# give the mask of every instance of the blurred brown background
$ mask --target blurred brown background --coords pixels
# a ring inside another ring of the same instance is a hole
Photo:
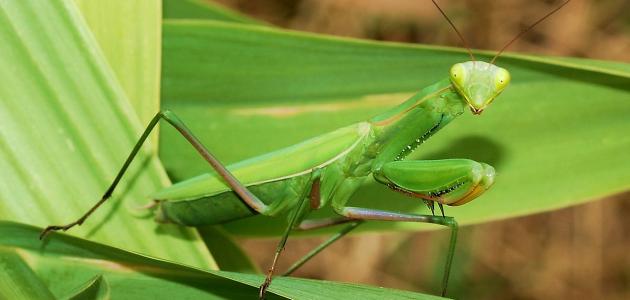
[[[581,206],[544,214],[462,228],[449,289],[449,296],[462,299],[630,299],[630,221],[624,217],[630,216],[630,192]],[[359,38],[418,43],[461,46],[459,39],[429,0],[214,0],[224,5],[260,20],[285,28]],[[438,294],[448,235],[445,231],[411,234],[392,233],[363,235],[346,238],[323,252],[297,272],[295,276],[369,284]],[[574,0],[557,14],[542,23],[510,47],[509,51],[593,58],[630,62],[630,0]],[[549,0],[518,0],[502,1],[480,0],[439,0],[440,4],[473,48],[498,50],[515,35],[562,2]],[[263,269],[269,267],[277,241],[263,240],[245,240],[245,247]],[[282,270],[325,238],[290,239],[280,264]]]

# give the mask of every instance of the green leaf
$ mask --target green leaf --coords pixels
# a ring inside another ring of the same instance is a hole
[[[260,22],[221,6],[221,5],[205,0],[164,0],[164,18],[169,19],[204,19],[239,23],[250,24],[259,24]]]
[[[0,280],[0,298],[5,299],[55,299],[53,295],[27,264],[13,251],[0,248]]]
[[[42,229],[26,225],[0,221],[0,263],[11,259],[21,265],[18,270],[24,269],[39,284],[34,287],[48,288],[56,298],[86,287],[86,282],[95,282],[95,278],[101,278],[100,287],[106,282],[112,299],[238,299],[257,298],[258,287],[264,280],[263,275],[243,274],[219,271],[205,271],[124,251],[113,247],[84,240],[62,234],[54,234],[44,243],[30,237],[36,234]],[[339,299],[343,298],[364,299],[443,299],[434,296],[404,291],[359,285],[290,278],[276,278],[269,288],[269,299]],[[0,286],[5,274],[15,274],[16,270],[10,269],[16,264],[2,265],[0,267]]]
[[[220,270],[227,271],[247,273],[261,273],[258,267],[226,232],[218,226],[207,226],[197,228],[205,244],[215,260]]]
[[[79,287],[79,289],[71,294],[73,295],[66,298],[73,300],[94,299],[105,300],[111,298],[111,293],[109,285],[102,275],[96,275],[91,279],[86,282],[85,285]]]
[[[160,80],[162,7],[160,1],[105,1],[75,0],[100,47],[109,65],[113,70],[126,95],[139,117],[141,124],[147,124],[159,109],[159,92]]]
[[[357,284],[333,282],[329,281],[285,277],[274,279],[269,290],[278,295],[291,299],[445,299],[437,296],[379,287],[373,287]],[[265,278],[259,275],[224,272],[219,272],[225,277],[254,286],[258,286]]]
[[[403,101],[421,88],[444,78],[452,64],[467,60],[465,50],[443,47],[364,41],[301,33],[270,28],[206,21],[169,21],[164,26],[164,50],[162,90],[163,105],[175,111],[222,161],[229,163],[274,150],[367,118]],[[446,213],[457,218],[461,224],[470,224],[535,213],[575,205],[630,189],[630,118],[630,68],[628,64],[566,58],[537,57],[518,54],[504,54],[496,63],[512,72],[512,85],[480,116],[466,114],[437,134],[414,153],[414,157],[424,159],[469,158],[493,164],[498,172],[496,183],[487,194],[466,205],[446,209]],[[163,127],[160,154],[169,173],[177,181],[211,170],[173,129]],[[352,199],[351,205],[420,213],[428,212],[421,202],[409,199],[377,184],[368,184]],[[225,225],[230,231],[238,234],[269,235],[281,232],[283,221],[259,216]],[[415,224],[372,222],[363,227],[370,229],[419,229],[428,227]],[[479,59],[487,60],[495,53],[482,52]],[[331,214],[329,210],[318,212],[313,216]]]
[[[17,221],[44,226],[52,224],[65,224],[75,220],[95,204],[111,182],[142,130],[142,126],[91,32],[73,1],[43,1],[36,4],[30,1],[3,1],[0,5],[0,111],[0,167],[3,175],[0,181],[0,219]],[[147,213],[142,208],[148,201],[145,196],[169,183],[159,161],[150,155],[152,147],[148,145],[130,169],[109,203],[96,212],[82,228],[73,228],[70,233],[142,253],[175,260],[199,267],[212,267],[213,263],[197,233],[190,229],[173,226],[160,226],[154,222],[138,218]],[[37,240],[36,234],[24,238]]]

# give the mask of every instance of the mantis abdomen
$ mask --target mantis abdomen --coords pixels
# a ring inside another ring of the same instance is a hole
[[[215,225],[259,214],[245,204],[233,191],[229,190],[208,196],[203,196],[192,199],[174,200],[158,200],[158,209],[155,216],[156,221],[174,223],[189,226]],[[276,212],[291,211],[297,204],[300,196],[308,186],[310,173],[249,186],[247,187],[262,201]]]

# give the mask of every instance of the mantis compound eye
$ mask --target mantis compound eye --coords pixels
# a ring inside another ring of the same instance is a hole
[[[496,71],[495,76],[495,87],[497,91],[500,91],[504,89],[509,83],[511,78],[509,72],[502,68],[500,68]]]
[[[462,87],[465,80],[466,71],[464,67],[461,63],[458,63],[452,66],[450,70],[450,77],[451,81],[459,87],[461,88]]]

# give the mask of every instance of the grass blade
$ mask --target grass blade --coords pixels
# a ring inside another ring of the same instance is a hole
[[[220,5],[209,1],[197,0],[164,0],[164,18],[169,19],[202,19],[249,24],[259,24],[260,22],[221,6]]]
[[[144,256],[62,234],[55,234],[45,243],[28,238],[42,229],[22,224],[0,221],[0,248],[12,251],[26,265],[43,281],[56,297],[61,297],[86,286],[86,282],[91,282],[98,277],[103,278],[109,287],[112,299],[126,298],[137,299],[239,299],[256,298],[258,291],[258,287],[264,279],[263,275],[244,274],[219,271],[206,271]],[[360,285],[290,278],[277,278],[270,287],[268,299],[339,299],[346,297],[357,299],[442,299],[438,297],[411,292]],[[0,274],[14,271],[3,268]],[[0,261],[4,256],[4,252],[0,252]]]
[[[43,282],[18,254],[13,251],[1,248],[0,251],[0,265],[2,268],[2,272],[0,272],[0,298],[5,299],[56,299]]]

